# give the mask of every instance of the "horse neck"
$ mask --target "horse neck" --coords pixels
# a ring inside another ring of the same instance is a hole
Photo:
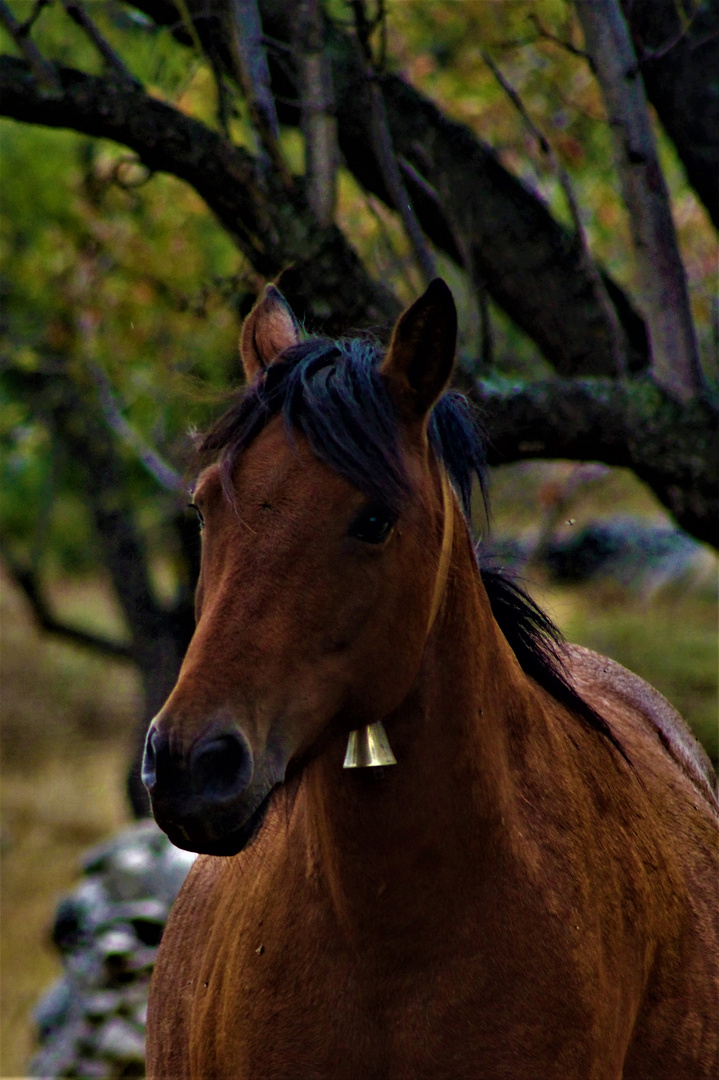
[[[384,770],[378,779],[373,769],[341,770],[344,743],[339,741],[307,767],[303,781],[301,818],[305,832],[308,872],[325,878],[337,913],[350,932],[366,933],[368,912],[376,913],[379,900],[386,913],[381,920],[386,933],[396,915],[398,933],[409,941],[413,927],[429,926],[459,898],[465,885],[468,865],[480,876],[488,858],[499,852],[512,804],[512,782],[509,764],[512,723],[526,708],[529,689],[520,667],[496,624],[476,567],[469,537],[464,533],[455,539],[452,566],[440,612],[429,637],[415,684],[400,708],[384,721],[398,764]]]

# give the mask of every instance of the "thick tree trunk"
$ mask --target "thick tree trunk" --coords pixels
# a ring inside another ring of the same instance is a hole
[[[633,238],[635,256],[652,353],[651,367],[656,380],[677,399],[687,401],[704,390],[695,331],[690,309],[686,276],[679,251],[668,191],[660,165],[643,86],[629,32],[618,0],[576,0],[576,7],[585,35],[586,46],[602,91],[615,149],[615,158]]]

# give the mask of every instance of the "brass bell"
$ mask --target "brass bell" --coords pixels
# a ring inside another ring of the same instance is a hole
[[[396,764],[396,759],[392,751],[382,720],[375,723],[350,731],[343,765],[344,769],[388,766]]]

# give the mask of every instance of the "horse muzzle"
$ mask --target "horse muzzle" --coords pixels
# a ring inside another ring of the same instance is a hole
[[[156,821],[176,846],[201,853],[229,856],[243,849],[259,828],[269,796],[252,792],[253,758],[249,745],[237,729],[214,730],[195,742],[188,754],[175,749],[170,739],[153,724],[147,735],[143,760],[142,779],[149,793]]]

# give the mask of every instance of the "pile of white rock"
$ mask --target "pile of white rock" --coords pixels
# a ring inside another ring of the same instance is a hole
[[[111,1079],[144,1076],[145,1028],[149,982],[157,950],[170,907],[194,859],[194,854],[176,849],[152,821],[142,821],[91,850],[83,860],[83,877],[76,889],[58,904],[52,938],[61,953],[64,973],[41,999],[33,1014],[38,1028],[39,1049],[30,1064],[31,1077],[88,1077]]]

